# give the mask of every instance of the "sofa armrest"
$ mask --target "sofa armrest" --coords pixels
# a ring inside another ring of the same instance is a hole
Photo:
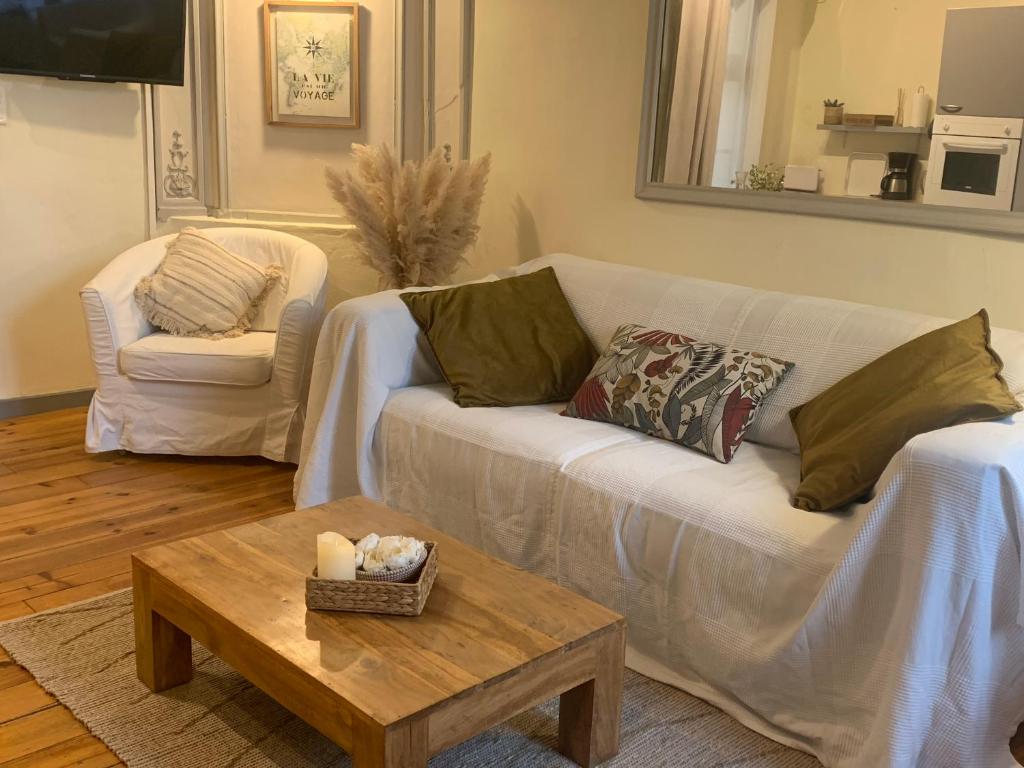
[[[977,507],[1000,507],[1001,511],[996,518],[986,521],[992,526],[1010,522],[1003,513],[1009,511],[1019,516],[1024,515],[1024,412],[999,420],[963,424],[921,434],[911,439],[891,461],[876,488],[875,502],[909,492],[933,502],[955,499],[957,504],[944,507],[945,522],[975,532],[979,520],[975,515],[966,520],[963,512],[967,504]]]
[[[893,459],[877,485],[874,498],[867,505],[869,512],[861,538],[873,538],[871,547],[906,564],[908,572],[934,568],[963,579],[996,585],[1002,597],[1013,602],[1017,624],[1024,625],[1024,412],[1002,420],[965,424],[919,435],[911,440]]]
[[[117,356],[121,348],[151,333],[152,329],[134,300],[134,288],[140,279],[156,270],[163,257],[168,236],[132,247],[113,260],[79,291],[86,320],[90,346],[96,371],[100,375],[116,375],[118,371]]]
[[[316,346],[299,468],[296,478],[296,501],[298,509],[356,493],[379,499],[379,491],[371,457],[373,436],[384,405],[392,390],[440,382],[444,380],[426,340],[395,290],[344,301],[327,315]]]

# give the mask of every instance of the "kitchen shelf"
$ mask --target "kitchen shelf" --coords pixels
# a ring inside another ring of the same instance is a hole
[[[841,125],[818,124],[816,129],[845,133],[876,133],[909,134],[923,135],[927,133],[927,128],[921,127],[873,126]]]

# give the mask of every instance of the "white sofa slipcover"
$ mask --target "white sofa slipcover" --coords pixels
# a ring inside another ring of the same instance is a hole
[[[281,264],[287,276],[264,304],[249,333],[237,338],[218,340],[175,337],[158,331],[145,320],[132,295],[138,280],[156,270],[174,234],[148,241],[119,255],[81,290],[98,387],[90,405],[85,447],[92,452],[120,449],[141,453],[205,455],[261,455],[277,461],[297,461],[299,451],[312,355],[322,314],[327,267],[325,255],[319,248],[293,235],[258,228],[210,228],[203,232],[226,248],[262,265]]]
[[[799,461],[787,411],[896,345],[949,321],[825,299],[771,293],[558,255],[525,264],[513,274],[552,265],[579,320],[600,349],[621,322],[642,323],[795,361],[797,366],[764,406],[743,447],[730,465],[622,428],[558,417],[558,405],[503,409],[456,408],[419,330],[393,291],[344,303],[329,314],[319,341],[296,490],[300,507],[355,493],[370,495],[522,567],[530,568],[624,613],[629,621],[629,665],[706,698],[763,734],[814,754],[828,766],[1006,766],[1010,761],[1006,742],[1024,716],[1024,598],[1021,544],[1024,526],[1024,417],[941,430],[916,437],[893,459],[868,502],[834,515],[798,511],[788,504],[799,479]],[[1024,386],[1024,334],[995,330],[992,343],[1004,358],[1009,386],[1018,396]]]

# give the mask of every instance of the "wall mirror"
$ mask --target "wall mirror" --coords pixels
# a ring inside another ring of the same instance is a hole
[[[1024,85],[1017,74],[1024,69],[1024,1],[983,0],[650,0],[645,90],[636,193],[640,198],[789,212],[1024,236]]]

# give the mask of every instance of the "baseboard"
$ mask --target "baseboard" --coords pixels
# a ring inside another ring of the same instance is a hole
[[[93,388],[55,393],[51,394],[7,399],[0,399],[0,419],[8,419],[52,411],[88,405],[94,392]]]

